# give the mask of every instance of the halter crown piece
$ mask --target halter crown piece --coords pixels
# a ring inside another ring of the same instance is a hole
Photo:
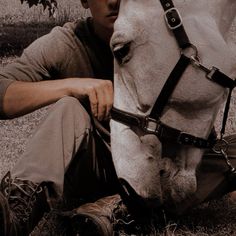
[[[148,134],[153,134],[157,136],[161,142],[167,141],[184,145],[191,145],[200,148],[212,148],[213,151],[223,156],[229,168],[230,172],[236,175],[236,171],[230,162],[227,153],[228,143],[224,139],[225,128],[228,116],[232,91],[236,87],[236,82],[215,67],[209,68],[205,67],[200,61],[198,53],[197,47],[191,43],[184,28],[182,19],[179,12],[175,7],[171,0],[159,0],[164,10],[164,17],[167,27],[172,31],[175,38],[180,49],[180,58],[170,74],[161,91],[149,115],[147,116],[143,116],[124,111],[113,107],[111,111],[111,118],[130,127],[138,127]],[[206,139],[200,138],[163,124],[160,120],[163,111],[170,97],[184,72],[189,65],[191,65],[205,72],[207,79],[220,85],[220,86],[230,89],[225,107],[220,135],[220,139],[216,139],[216,135],[211,135]],[[189,51],[193,51],[193,54],[189,56]]]

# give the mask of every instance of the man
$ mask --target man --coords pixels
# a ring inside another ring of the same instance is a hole
[[[107,128],[109,113],[113,103],[113,57],[109,47],[109,41],[113,31],[113,26],[118,14],[120,0],[81,0],[83,7],[91,10],[92,18],[71,23],[67,23],[64,27],[57,27],[48,34],[32,43],[15,62],[6,66],[0,74],[0,114],[2,119],[12,118],[26,114],[44,106],[54,103],[55,104],[30,141],[22,158],[11,173],[7,173],[1,182],[0,203],[0,235],[28,235],[46,211],[58,204],[63,199],[64,205],[67,209],[88,201],[93,201],[102,196],[112,194],[117,191],[113,188],[112,179],[103,167],[103,157],[97,159],[96,142],[92,116],[98,119]],[[74,199],[81,201],[73,206],[69,206]],[[57,204],[48,204],[54,199]]]

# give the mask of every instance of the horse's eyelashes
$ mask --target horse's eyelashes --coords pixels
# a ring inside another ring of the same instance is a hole
[[[114,46],[113,51],[114,56],[119,64],[121,65],[127,63],[130,59],[130,54],[129,56],[130,50],[130,43],[125,43],[127,44],[118,45]]]

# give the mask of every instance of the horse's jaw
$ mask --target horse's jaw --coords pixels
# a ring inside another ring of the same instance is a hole
[[[118,177],[126,180],[129,184],[136,192],[139,195],[143,198],[161,198],[160,178],[158,160],[161,150],[157,148],[160,147],[158,139],[154,136],[150,136],[142,139],[135,133],[129,128],[125,126],[114,121],[111,121],[111,136],[112,152],[113,160]],[[145,145],[148,139],[150,143],[153,143],[153,146]],[[117,134],[119,137],[117,140]]]
[[[197,186],[196,175],[195,171],[201,159],[203,153],[200,149],[194,148],[182,148],[177,150],[171,150],[179,157],[173,156],[161,156],[164,154],[168,155],[168,151],[164,153],[161,149],[162,145],[156,136],[152,135],[143,135],[139,136],[129,128],[114,121],[111,121],[111,137],[114,137],[113,134],[118,135],[119,139],[112,139],[112,149],[113,159],[118,178],[124,179],[130,186],[151,208],[155,208],[164,205],[167,209],[178,210],[177,206],[182,202],[191,197],[195,193]],[[168,145],[169,149],[172,145]]]

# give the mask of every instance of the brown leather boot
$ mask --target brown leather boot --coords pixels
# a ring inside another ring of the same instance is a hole
[[[47,203],[46,195],[42,184],[36,184],[26,180],[22,180],[17,178],[12,179],[9,171],[1,181],[0,194],[0,236],[20,236],[29,235],[30,233],[46,211],[49,211],[49,207]]]
[[[115,224],[117,213],[119,216],[119,212],[121,209],[121,204],[123,207],[122,214],[127,214],[127,209],[123,205],[122,201],[119,195],[115,195],[102,198],[93,203],[87,203],[83,205],[76,209],[75,209],[68,213],[70,218],[71,218],[70,222],[70,226],[68,229],[67,235],[96,236],[110,236],[114,235],[113,226]]]

